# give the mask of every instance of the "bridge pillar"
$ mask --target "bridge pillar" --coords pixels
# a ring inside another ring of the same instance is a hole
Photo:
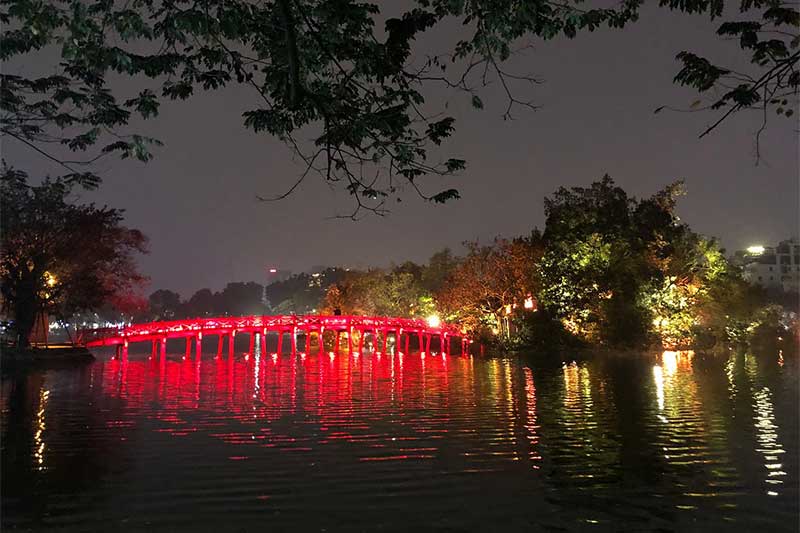
[[[426,354],[430,354],[431,348],[431,337],[432,337],[430,333],[426,333],[425,338],[426,343],[425,344],[425,350],[424,350]]]
[[[160,357],[162,360],[165,359],[166,353],[167,336],[164,336],[160,344]]]
[[[219,332],[218,337],[218,342],[216,356],[219,357],[222,355],[222,352],[224,340],[224,334]]]
[[[320,327],[318,331],[318,353],[321,357],[322,356],[324,352],[324,327]]]
[[[449,343],[449,339],[446,333],[441,333],[440,336],[441,349],[442,355],[449,355],[450,348]]]
[[[293,327],[291,331],[291,352],[292,356],[296,356],[297,340],[297,331],[296,327],[293,326]]]
[[[262,357],[265,357],[267,354],[267,331],[265,327],[261,336],[260,340],[260,344]]]
[[[338,357],[339,353],[341,332],[338,328],[335,333],[335,341],[334,352]]]
[[[151,358],[153,358],[157,357],[158,351],[158,340],[154,339],[151,342]]]
[[[198,334],[195,341],[195,355],[197,360],[200,360],[202,352],[202,333],[198,333]]]
[[[381,332],[382,338],[382,353],[386,354],[387,353],[388,341],[388,330],[384,328]]]
[[[365,331],[364,329],[359,329],[358,351],[359,355],[363,355],[363,347],[364,343]]]
[[[408,333],[406,333],[405,340],[405,353],[407,354],[409,353],[410,343],[410,336],[412,336]]]
[[[283,335],[283,331],[279,329],[278,334],[276,352],[279,356],[281,353]]]
[[[251,356],[254,353],[255,349],[255,340],[256,332],[253,330],[250,331],[249,340],[249,348],[248,352]]]
[[[190,337],[186,337],[186,341],[185,358],[190,358],[191,354],[191,348],[192,336],[188,336]]]
[[[353,353],[353,329],[352,327],[348,327],[347,333],[348,343],[348,355],[352,355]]]
[[[305,353],[307,356],[310,352],[311,329],[306,329],[305,331],[304,329],[305,341]]]
[[[423,335],[421,331],[419,331],[418,334],[418,350],[419,352],[423,352],[424,350]]]
[[[228,354],[231,358],[234,354],[235,334],[235,330],[233,330],[227,335],[228,339]]]

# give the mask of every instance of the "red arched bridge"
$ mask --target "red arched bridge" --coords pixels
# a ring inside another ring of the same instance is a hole
[[[373,350],[386,352],[390,336],[394,338],[395,351],[401,352],[404,343],[405,352],[410,354],[411,340],[415,339],[416,349],[423,353],[431,353],[432,340],[438,341],[439,353],[452,354],[453,345],[460,346],[459,354],[467,354],[470,342],[461,328],[432,319],[427,320],[384,317],[307,315],[281,315],[277,316],[261,316],[205,318],[153,322],[112,328],[84,329],[78,331],[78,342],[88,347],[116,346],[117,353],[126,352],[129,344],[136,342],[151,342],[153,355],[166,353],[166,343],[167,339],[186,338],[186,354],[190,356],[192,344],[196,344],[196,353],[201,354],[201,341],[206,336],[218,336],[217,355],[221,354],[226,340],[228,353],[233,354],[236,335],[245,334],[249,336],[250,348],[248,353],[254,353],[256,342],[260,339],[261,353],[267,353],[267,334],[277,333],[277,354],[282,350],[284,333],[289,335],[292,355],[298,351],[298,336],[302,336],[305,354],[311,352],[311,338],[316,335],[319,354],[325,350],[325,335],[327,331],[334,354],[339,352],[343,336],[346,340],[348,353],[363,353],[366,336],[371,335]]]

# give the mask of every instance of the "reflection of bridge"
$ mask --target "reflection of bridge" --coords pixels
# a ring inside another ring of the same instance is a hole
[[[205,336],[214,335],[218,337],[217,354],[221,354],[226,337],[229,354],[233,354],[236,334],[249,334],[250,348],[248,353],[253,353],[259,339],[262,354],[267,351],[267,334],[277,333],[277,352],[281,351],[284,332],[290,336],[292,354],[297,353],[298,335],[302,335],[306,353],[310,352],[312,335],[316,335],[320,353],[324,350],[325,333],[329,331],[334,352],[339,353],[342,336],[346,336],[348,353],[362,353],[367,334],[372,335],[372,344],[376,348],[382,345],[382,351],[386,353],[390,334],[394,339],[395,350],[399,351],[405,341],[405,352],[410,352],[411,339],[416,338],[416,349],[421,352],[431,352],[432,339],[437,339],[440,352],[450,354],[454,338],[460,340],[460,353],[465,354],[468,350],[469,340],[463,331],[452,325],[429,322],[425,320],[383,317],[305,315],[282,315],[278,316],[262,316],[206,318],[153,322],[116,328],[87,329],[78,331],[78,342],[89,347],[116,346],[118,351],[126,351],[130,342],[151,342],[153,355],[166,353],[166,340],[173,338],[186,338],[186,355],[191,353],[192,343],[196,343],[196,354],[201,352],[200,342]]]

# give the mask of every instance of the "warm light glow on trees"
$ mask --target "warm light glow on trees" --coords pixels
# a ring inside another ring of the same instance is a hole
[[[721,283],[737,284],[737,277],[714,241],[702,237],[680,222],[674,211],[677,199],[683,193],[681,183],[673,184],[650,198],[639,200],[630,197],[607,176],[588,188],[559,189],[546,203],[545,253],[541,263],[542,281],[541,301],[572,333],[589,342],[613,345],[658,342],[669,347],[691,345],[713,326],[718,337],[725,334],[709,305],[712,292]]]
[[[446,320],[461,323],[471,331],[504,329],[503,320],[507,315],[506,309],[523,308],[525,300],[538,291],[540,286],[537,265],[542,253],[541,238],[537,231],[528,236],[509,240],[497,238],[491,245],[482,246],[477,243],[467,243],[468,252],[461,262],[451,273],[436,295],[436,300]]]

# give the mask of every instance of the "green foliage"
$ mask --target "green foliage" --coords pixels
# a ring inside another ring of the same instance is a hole
[[[425,94],[431,86],[445,86],[465,93],[474,109],[485,107],[479,92],[488,84],[499,80],[507,98],[506,117],[518,106],[535,107],[514,93],[534,79],[503,70],[514,48],[529,41],[568,38],[603,27],[621,28],[637,20],[642,1],[630,0],[599,9],[576,2],[470,2],[463,0],[417,0],[396,17],[385,17],[379,4],[346,0],[272,0],[268,1],[214,0],[116,3],[103,0],[76,1],[2,0],[0,18],[5,27],[0,42],[0,59],[7,63],[39,63],[42,55],[58,51],[58,63],[43,69],[45,76],[0,73],[1,132],[64,166],[64,178],[92,188],[100,178],[83,166],[111,154],[148,161],[156,141],[126,130],[130,120],[156,116],[164,100],[187,99],[201,90],[217,90],[237,83],[252,88],[260,103],[242,114],[244,127],[281,138],[307,165],[300,182],[312,171],[350,193],[356,205],[351,217],[365,209],[383,214],[388,199],[400,199],[404,187],[435,203],[458,199],[457,190],[429,191],[422,177],[432,174],[452,174],[464,168],[464,159],[448,158],[432,163],[429,150],[454,134],[454,118],[429,107]],[[731,113],[753,107],[774,108],[777,114],[790,117],[798,98],[798,10],[776,0],[746,2],[717,28],[720,37],[732,38],[753,63],[749,72],[734,72],[695,52],[683,51],[677,56],[682,65],[674,81],[715,97],[705,108],[720,114],[708,132]],[[413,46],[418,36],[455,21],[465,28],[466,36],[450,45],[449,55],[427,55]],[[726,14],[722,1],[692,0],[662,0],[664,8],[716,19]],[[121,87],[137,86],[135,94],[112,94],[107,80],[113,76],[132,81]],[[78,154],[77,159],[50,151],[53,141]]]
[[[678,221],[674,211],[677,199],[683,192],[681,183],[673,184],[649,199],[639,200],[629,197],[606,176],[588,188],[560,189],[546,202],[545,252],[540,265],[542,276],[541,304],[572,332],[588,342],[615,346],[645,344],[655,341],[671,347],[693,344],[700,333],[720,339],[726,337],[725,330],[733,321],[727,307],[742,309],[735,312],[737,321],[751,310],[752,295],[744,289],[747,285],[731,267],[714,241],[703,238]],[[724,308],[716,305],[726,292],[729,299]]]
[[[431,312],[432,299],[422,286],[421,269],[411,262],[388,270],[374,269],[367,271],[349,271],[343,279],[328,290],[322,309],[329,313],[338,309],[342,314],[355,315],[390,316],[424,318]]]

